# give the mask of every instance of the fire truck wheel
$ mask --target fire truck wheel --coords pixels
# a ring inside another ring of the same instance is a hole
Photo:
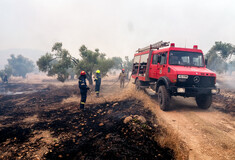
[[[158,100],[160,107],[163,111],[165,111],[169,110],[170,99],[170,95],[168,91],[167,91],[165,86],[163,85],[159,87],[158,92]]]
[[[135,82],[136,88],[136,90],[140,90],[141,89],[140,85],[141,87],[141,83],[139,79],[136,79],[136,84]]]
[[[200,95],[195,98],[196,100],[196,102],[199,108],[203,109],[207,109],[211,106],[212,102],[212,95]]]

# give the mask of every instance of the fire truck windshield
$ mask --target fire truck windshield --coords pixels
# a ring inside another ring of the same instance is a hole
[[[186,66],[190,66],[203,67],[204,66],[203,57],[202,53],[194,52],[178,51],[170,51],[169,62],[170,65],[175,65]]]

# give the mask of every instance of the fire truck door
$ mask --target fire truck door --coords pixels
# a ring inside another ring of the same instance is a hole
[[[167,54],[165,53],[163,53],[158,56],[162,57],[160,59],[160,63],[158,63],[158,66],[157,71],[158,73],[157,76],[158,74],[157,79],[158,79],[163,76],[166,76],[167,68]]]
[[[157,73],[158,69],[157,71],[158,67],[158,64],[159,66],[158,61],[158,55],[157,54],[153,54],[152,57],[152,59],[150,63],[149,73],[149,77],[152,78],[157,78],[157,77],[158,71]]]

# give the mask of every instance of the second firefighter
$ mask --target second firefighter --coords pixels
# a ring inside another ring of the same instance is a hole
[[[125,69],[122,69],[122,71],[119,76],[120,84],[120,88],[124,88],[125,81],[126,77]]]
[[[100,89],[101,81],[101,77],[100,70],[97,70],[96,73],[95,79],[94,80],[96,84],[95,83],[95,88],[96,96],[99,97]]]

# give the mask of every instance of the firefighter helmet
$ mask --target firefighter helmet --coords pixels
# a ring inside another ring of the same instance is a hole
[[[100,73],[100,70],[96,70],[96,73]]]
[[[81,71],[80,75],[86,75],[86,72],[85,71]]]

